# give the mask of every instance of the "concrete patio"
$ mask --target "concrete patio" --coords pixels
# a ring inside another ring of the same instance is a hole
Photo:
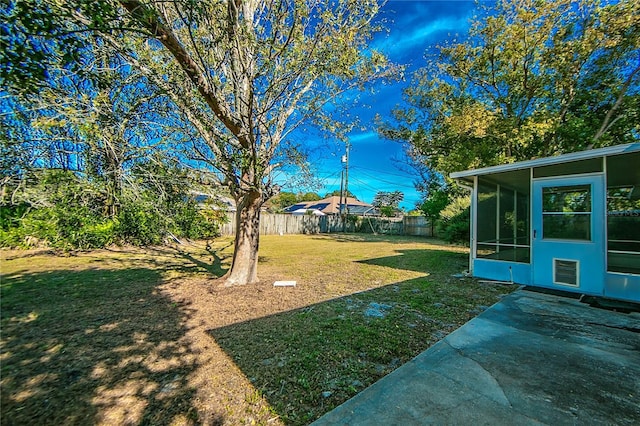
[[[623,313],[592,307],[573,298],[519,289],[429,349],[318,420],[315,425],[339,425],[510,424],[621,424],[640,424],[640,313]]]

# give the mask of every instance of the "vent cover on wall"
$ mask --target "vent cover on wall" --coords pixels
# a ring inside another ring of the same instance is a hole
[[[574,286],[579,286],[578,275],[578,268],[579,262],[575,260],[554,259],[554,282],[558,284],[562,284]]]

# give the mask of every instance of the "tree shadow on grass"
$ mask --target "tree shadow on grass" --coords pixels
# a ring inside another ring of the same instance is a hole
[[[465,282],[459,285],[453,297],[441,284],[418,278],[294,310],[210,330],[210,334],[267,400],[285,423],[298,425],[307,424],[334,408],[382,377],[420,353],[477,314],[472,312],[477,306],[493,304],[498,298],[498,289],[483,289],[482,297],[474,298],[473,284]]]
[[[159,268],[189,273],[196,272],[205,272],[220,278],[226,274],[228,267],[224,263],[232,255],[223,253],[234,243],[232,242],[225,246],[217,248],[213,248],[207,245],[205,249],[192,250],[193,246],[184,245],[146,247],[146,252],[155,255],[156,257],[145,257],[144,264],[150,264]],[[115,253],[130,253],[135,256],[139,254],[138,250],[129,251],[120,249],[111,251],[113,250],[105,249]],[[113,262],[130,263],[130,259],[126,258],[110,257],[109,261]]]
[[[448,244],[442,240],[432,237],[398,235],[360,233],[322,233],[320,234],[316,234],[316,239],[324,239],[329,238],[339,242],[381,242],[397,244],[405,244],[409,242],[426,243],[441,245],[445,248]]]
[[[404,250],[396,250],[397,255],[383,257],[363,260],[357,262],[360,263],[419,272],[431,275],[436,274],[449,274],[453,271],[459,272],[468,269],[468,255],[463,253],[453,252],[447,250],[419,249],[406,249]]]
[[[467,268],[468,254],[435,249],[397,250],[397,255],[363,260],[357,263],[421,272],[424,276],[312,305],[302,308],[209,330],[219,346],[228,354],[287,424],[307,424],[334,408],[382,377],[414,357],[497,301],[515,288],[479,286],[475,280],[453,278],[450,273]]]
[[[229,256],[222,255],[223,250],[227,249],[229,246],[216,249],[209,247],[205,248],[210,263],[205,262],[188,251],[178,246],[172,249],[164,248],[154,248],[153,251],[164,255],[172,255],[183,259],[191,263],[191,266],[185,266],[185,262],[181,262],[178,269],[183,272],[191,272],[198,269],[211,274],[217,277],[222,277],[227,273],[228,269],[223,266],[223,263]]]
[[[184,317],[187,308],[173,303],[159,293],[157,287],[162,281],[159,271],[143,268],[131,268],[119,270],[64,270],[40,273],[20,273],[3,275],[1,288],[2,360],[2,424],[167,424],[177,421],[188,423],[201,422],[192,402],[196,391],[188,385],[188,377],[197,367],[193,350],[181,338],[185,335]],[[206,419],[210,423],[222,423],[222,418]]]

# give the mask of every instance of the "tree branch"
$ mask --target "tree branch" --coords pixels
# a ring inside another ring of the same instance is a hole
[[[608,130],[617,120],[612,120],[613,115],[616,110],[622,103],[625,95],[635,76],[640,70],[640,61],[638,66],[632,71],[623,85],[614,104],[611,108],[607,113],[600,128],[596,134],[593,139],[593,143],[597,142],[597,140],[605,134]]]
[[[190,79],[207,104],[212,110],[216,116],[224,125],[228,129],[236,136],[242,134],[242,127],[240,123],[232,117],[231,113],[218,98],[212,86],[210,86],[205,75],[171,30],[160,22],[155,11],[151,9],[137,0],[121,0],[120,2],[123,6],[131,15],[134,19],[150,31],[156,39],[160,41],[175,58],[179,65]]]

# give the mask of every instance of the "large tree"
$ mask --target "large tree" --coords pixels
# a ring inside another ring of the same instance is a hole
[[[633,141],[637,141],[640,127],[640,3],[631,0],[603,3],[597,0],[499,0],[495,6],[473,22],[469,35],[465,40],[438,47],[437,54],[429,59],[427,66],[416,72],[411,85],[405,92],[406,105],[395,110],[393,120],[382,125],[381,132],[386,136],[407,142],[413,153],[423,160],[431,170],[445,174],[455,171]]]
[[[292,139],[293,131],[331,108],[323,109],[331,102],[350,90],[361,88],[390,70],[384,56],[366,47],[375,29],[371,22],[380,7],[377,0],[341,0],[322,2],[310,0],[146,1],[77,1],[63,3],[51,1],[31,2],[50,12],[38,14],[48,26],[51,14],[62,16],[65,20],[58,23],[60,37],[72,34],[92,34],[102,43],[109,46],[163,92],[188,120],[197,133],[192,152],[194,159],[206,162],[217,169],[237,204],[235,249],[231,268],[226,278],[227,285],[254,283],[257,279],[260,209],[263,203],[276,193],[278,187],[273,181],[273,172],[292,158],[299,159],[296,140]],[[27,28],[25,39],[38,35],[25,20],[30,11],[23,7],[22,27]],[[19,49],[8,49],[18,57],[24,57]],[[64,45],[55,47],[67,51]]]

